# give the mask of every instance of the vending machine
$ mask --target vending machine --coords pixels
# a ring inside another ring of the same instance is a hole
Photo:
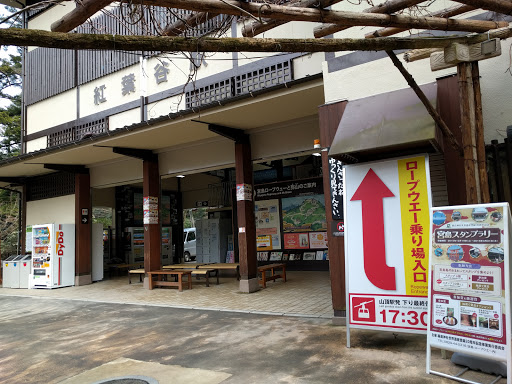
[[[128,263],[131,264],[140,263],[144,262],[144,228],[140,227],[127,227],[125,230],[125,237]],[[163,227],[161,234],[161,259],[162,265],[167,265],[172,263],[172,232],[170,227]]]
[[[46,224],[32,226],[32,259],[31,272],[29,276],[29,288],[45,288],[49,289],[74,285],[75,275],[75,226],[72,224]]]
[[[140,227],[127,227],[125,230],[125,239],[126,243],[125,246],[127,250],[128,256],[128,264],[143,263],[144,261],[144,228]]]
[[[162,236],[162,242],[161,259],[162,265],[168,265],[172,263],[172,231],[170,227],[162,227],[161,238]]]

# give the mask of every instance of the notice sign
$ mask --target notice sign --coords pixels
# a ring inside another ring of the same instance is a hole
[[[143,224],[159,224],[158,197],[153,197],[149,196],[143,198]]]
[[[345,196],[345,245],[347,280],[349,327],[420,333],[426,332],[427,324],[428,266],[430,234],[429,212],[431,199],[428,157],[423,155],[414,157],[387,160],[378,162],[344,166]]]
[[[253,192],[252,185],[248,184],[237,184],[236,187],[236,197],[237,201],[252,201],[253,199]]]
[[[508,281],[509,277],[509,211],[508,203],[473,205],[432,208],[432,232],[430,270],[431,276],[430,293],[430,324],[428,334],[428,345],[440,348],[503,361],[507,361],[507,334],[510,328]]]

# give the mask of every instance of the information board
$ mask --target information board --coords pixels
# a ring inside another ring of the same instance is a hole
[[[348,327],[406,332],[425,333],[427,326],[427,311],[429,240],[429,213],[431,198],[428,156],[419,156],[344,166],[345,196],[345,239]],[[351,339],[348,333],[348,347]]]
[[[427,352],[430,358],[431,347],[435,347],[482,357],[488,359],[504,361],[509,360],[510,301],[509,287],[510,269],[509,256],[510,216],[508,203],[491,204],[442,207],[432,209],[431,246],[429,297],[430,297],[429,316],[428,345]],[[427,358],[427,369],[428,373],[439,373],[430,370],[430,359]]]

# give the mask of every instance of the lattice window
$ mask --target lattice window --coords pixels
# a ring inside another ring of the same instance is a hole
[[[226,79],[226,80],[214,83],[204,87],[186,93],[186,107],[187,109],[209,104],[218,101],[232,97],[231,79]]]
[[[291,61],[287,61],[242,74],[233,78],[211,84],[193,91],[186,92],[186,107],[187,109],[206,105],[228,98],[285,83],[293,79]]]
[[[76,139],[79,140],[85,137],[100,133],[104,133],[108,131],[108,121],[106,118],[98,120],[92,122],[80,125],[76,127]]]
[[[292,80],[291,61],[285,61],[285,62],[277,64],[237,76],[235,80],[235,94],[244,94],[261,89],[271,87]]]
[[[51,147],[64,144],[92,136],[96,134],[103,133],[108,131],[108,118],[104,118],[83,124],[73,127],[64,129],[58,132],[50,134],[47,138],[47,148]]]
[[[64,129],[58,132],[48,135],[47,140],[47,147],[51,147],[71,142],[75,140],[75,131],[74,126],[70,128]]]
[[[71,173],[54,173],[47,175],[32,178],[27,185],[27,201],[39,200],[74,194],[75,190],[75,176]]]

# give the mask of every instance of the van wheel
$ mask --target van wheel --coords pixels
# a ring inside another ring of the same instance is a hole
[[[189,262],[190,260],[190,254],[189,252],[185,252],[184,254],[184,258],[185,262]]]

